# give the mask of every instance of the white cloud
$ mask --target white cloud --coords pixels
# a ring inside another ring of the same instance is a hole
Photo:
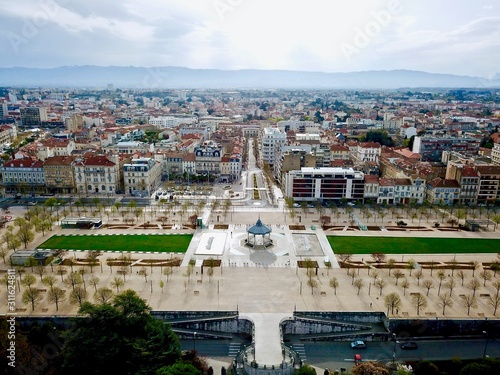
[[[107,65],[174,65],[202,68],[240,69],[244,68],[343,71],[381,69],[416,69],[488,76],[497,71],[493,61],[498,61],[500,12],[486,0],[478,0],[452,8],[447,4],[430,0],[415,2],[400,0],[400,7],[386,19],[376,16],[382,12],[385,16],[394,0],[360,0],[355,2],[344,0],[309,0],[305,2],[293,2],[282,0],[105,0],[25,0],[0,3],[0,31],[5,35],[17,35],[26,39],[14,50],[8,38],[0,38],[0,49],[4,51],[0,66],[35,65],[47,66],[84,64]],[[35,32],[28,36],[24,35],[23,27],[36,21]],[[358,50],[346,59],[345,45],[353,46]],[[370,33],[368,39],[360,44],[360,33]]]

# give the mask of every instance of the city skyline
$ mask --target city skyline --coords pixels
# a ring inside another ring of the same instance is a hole
[[[193,0],[186,4],[176,0],[160,1],[117,1],[77,3],[71,0],[30,0],[22,2],[0,4],[0,49],[3,57],[0,67],[24,66],[46,68],[69,65],[130,66],[180,66],[198,69],[255,69],[339,72],[404,69],[492,78],[498,73],[496,62],[500,56],[500,8],[489,1],[482,0],[453,7],[425,0],[416,4],[401,0],[358,1],[354,3],[314,0],[307,3],[286,3],[282,1],[267,3],[262,0],[215,0],[211,1]]]

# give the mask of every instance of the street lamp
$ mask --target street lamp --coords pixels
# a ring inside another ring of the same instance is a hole
[[[392,362],[394,366],[396,354],[396,346],[398,342],[396,337],[396,333],[392,333],[392,338],[394,342],[393,353],[393,355]]]
[[[196,352],[196,336],[197,332],[195,331],[193,334],[193,352]]]
[[[487,356],[487,349],[488,345],[489,337],[486,331],[481,332],[486,336],[485,347],[484,346],[483,358],[486,358]]]

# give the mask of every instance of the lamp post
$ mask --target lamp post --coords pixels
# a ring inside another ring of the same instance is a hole
[[[196,330],[193,334],[193,352],[196,352],[196,337],[197,333]]]
[[[396,354],[396,348],[397,342],[398,342],[396,337],[396,333],[392,333],[392,338],[394,342],[393,353],[393,355],[392,362],[394,366]]]
[[[481,332],[486,336],[485,347],[484,346],[483,358],[487,358],[487,349],[488,345],[489,337],[486,331]]]

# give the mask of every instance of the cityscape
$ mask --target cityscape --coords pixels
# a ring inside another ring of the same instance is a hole
[[[1,374],[306,375],[350,374],[355,375],[497,374],[500,366],[500,82],[498,67],[498,7],[487,1],[457,5],[453,12],[427,0],[414,5],[404,1],[314,2],[308,5],[220,0],[183,4],[174,0],[76,3],[64,0],[30,0],[23,4],[1,5],[0,122],[0,344]]]

